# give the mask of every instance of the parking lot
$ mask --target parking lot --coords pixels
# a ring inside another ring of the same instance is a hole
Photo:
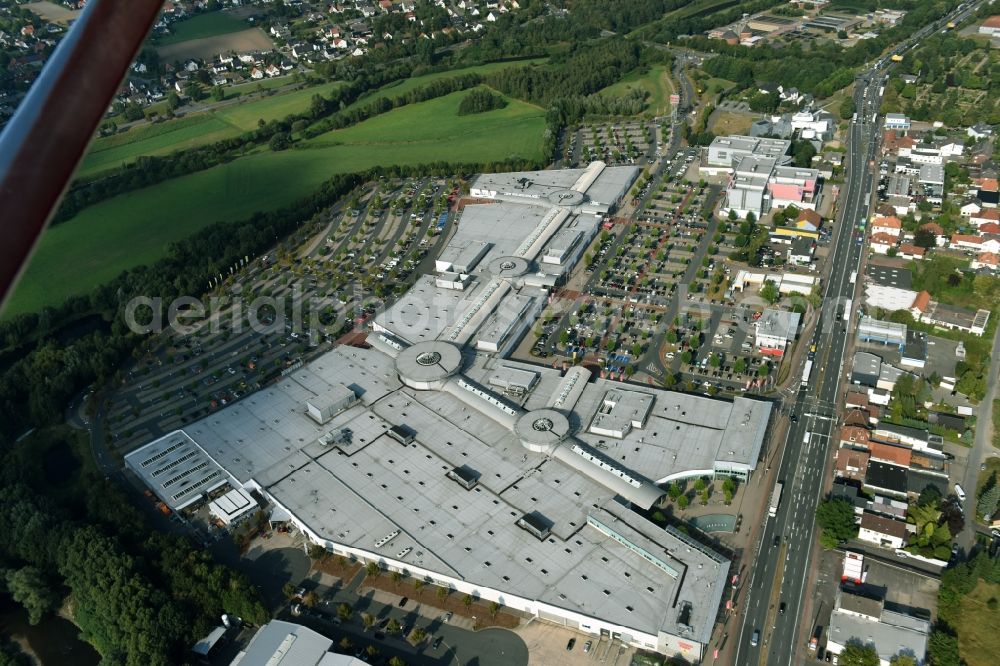
[[[564,160],[569,165],[574,167],[585,166],[595,160],[603,161],[610,166],[625,165],[642,165],[651,163],[657,154],[658,146],[656,123],[652,121],[637,120],[631,121],[602,123],[582,125],[570,131],[565,146]]]
[[[118,389],[104,399],[101,424],[107,445],[119,455],[237,400],[326,349],[363,324],[385,300],[408,287],[446,233],[458,190],[456,183],[442,179],[385,180],[360,188],[266,256],[251,259],[214,284],[209,318],[193,319],[150,338],[145,352],[122,370]]]

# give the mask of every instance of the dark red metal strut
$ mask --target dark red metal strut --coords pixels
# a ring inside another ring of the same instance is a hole
[[[0,297],[6,301],[32,250],[55,209],[107,108],[158,15],[163,0],[89,0],[85,9],[59,45],[0,137]]]

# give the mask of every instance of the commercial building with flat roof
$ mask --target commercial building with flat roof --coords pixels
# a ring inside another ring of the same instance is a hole
[[[331,651],[333,646],[332,640],[307,627],[293,623],[280,620],[272,620],[258,629],[246,647],[230,662],[230,666],[366,666],[367,662]]]
[[[831,614],[826,649],[837,656],[851,643],[873,646],[877,652],[880,666],[889,666],[893,658],[900,654],[914,657],[917,664],[925,663],[930,626],[929,620],[886,609],[882,601],[859,596],[840,590],[835,608]]]
[[[705,174],[714,175],[721,173],[727,173],[734,169],[744,157],[751,156],[774,159],[778,165],[790,164],[792,159],[788,153],[791,146],[791,140],[737,135],[722,137],[716,137],[707,149],[705,161],[701,169]]]
[[[758,465],[771,414],[770,403],[739,397],[729,402],[596,378],[582,366],[561,370],[510,360],[505,354],[533,321],[548,291],[527,281],[545,266],[543,248],[555,249],[585,217],[570,205],[532,198],[544,178],[587,194],[606,177],[625,185],[611,168],[569,175],[558,172],[480,178],[480,187],[494,187],[499,203],[467,207],[437,277],[462,286],[442,287],[424,279],[374,320],[366,349],[340,346],[283,376],[278,382],[129,455],[130,467],[149,480],[175,442],[195,453],[190,463],[219,473],[219,482],[261,496],[280,518],[329,551],[409,575],[596,636],[606,634],[625,643],[697,661],[703,657],[727,587],[730,561],[676,530],[660,528],[631,509],[648,510],[663,504],[665,482],[704,475],[748,478]],[[503,193],[523,176],[525,196]]]

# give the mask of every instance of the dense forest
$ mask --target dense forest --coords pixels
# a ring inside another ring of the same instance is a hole
[[[223,611],[258,625],[269,618],[253,587],[244,577],[213,561],[209,555],[183,538],[149,532],[140,514],[112,483],[88,471],[60,484],[45,478],[35,457],[55,447],[60,455],[72,455],[72,450],[86,445],[86,436],[63,427],[41,432],[24,441],[19,449],[2,454],[3,470],[0,474],[0,516],[7,534],[0,544],[0,587],[25,608],[32,623],[57,610],[68,595],[73,616],[85,639],[96,647],[106,663],[138,666],[186,663],[188,648],[217,624]]]

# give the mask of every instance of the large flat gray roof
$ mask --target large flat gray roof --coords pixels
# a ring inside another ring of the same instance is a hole
[[[440,573],[654,633],[661,630],[707,642],[726,581],[728,562],[694,549],[618,505],[615,492],[560,459],[527,451],[505,425],[443,391],[417,391],[403,386],[393,372],[393,359],[377,350],[339,347],[266,389],[185,429],[211,456],[244,483],[252,480],[316,533],[334,541]],[[661,479],[690,468],[709,471],[720,459],[754,467],[769,416],[770,404],[742,398],[730,402],[598,380],[585,384],[575,404],[565,406],[574,424],[589,424],[608,391],[623,388],[650,396],[653,406],[647,424],[620,441],[579,431],[578,439],[601,449],[614,462],[648,478]],[[543,407],[559,392],[565,378],[556,370],[475,354],[464,375],[485,385],[501,369],[536,373],[539,377],[520,405],[529,412]],[[595,518],[617,512],[628,533],[644,534],[653,541],[642,546],[665,556],[684,575],[674,578],[593,527]],[[305,413],[305,401],[348,379],[360,401],[321,426]],[[543,542],[516,525],[517,519],[535,511],[552,524],[551,535]],[[689,604],[691,630],[676,626],[678,613],[664,612],[665,600],[682,599]],[[448,477],[447,472],[462,465],[478,473],[478,485],[469,491]],[[406,446],[386,433],[396,424],[415,434]],[[374,542],[398,529],[401,534],[378,549]],[[321,443],[324,434],[346,432],[350,435]]]
[[[433,276],[422,276],[408,293],[374,321],[370,349],[339,346],[267,387],[130,455],[141,463],[179,441],[225,478],[262,492],[319,538],[404,567],[424,570],[653,635],[662,632],[707,644],[727,582],[729,561],[678,533],[656,527],[626,506],[630,503],[649,510],[665,493],[657,484],[677,477],[728,472],[744,475],[755,469],[770,418],[770,403],[744,398],[726,401],[594,378],[582,367],[563,373],[476,350],[485,341],[502,339],[515,323],[527,325],[537,314],[526,306],[544,301],[547,291],[527,285],[537,257],[558,230],[596,231],[596,218],[572,213],[564,204],[508,202],[467,207],[452,239],[451,261],[468,262],[471,278],[465,289],[438,287]],[[593,165],[583,170],[527,174],[544,185],[579,194],[606,186],[620,193],[635,173]],[[308,405],[329,405],[322,424],[308,414]],[[488,182],[509,181],[514,175],[481,177]]]

